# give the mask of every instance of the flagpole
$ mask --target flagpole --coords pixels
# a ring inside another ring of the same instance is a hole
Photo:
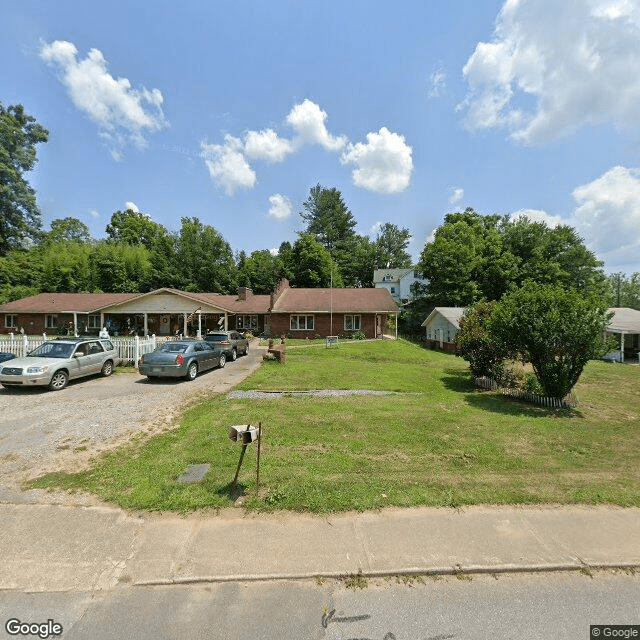
[[[333,327],[332,306],[332,269],[331,267],[330,278],[330,335],[334,335],[333,332]]]

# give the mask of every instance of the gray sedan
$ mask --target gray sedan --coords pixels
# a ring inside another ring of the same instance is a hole
[[[159,377],[185,377],[189,380],[194,380],[199,372],[216,367],[224,368],[226,361],[226,356],[223,349],[203,341],[181,340],[165,343],[149,354],[144,354],[138,361],[139,372],[151,379]]]

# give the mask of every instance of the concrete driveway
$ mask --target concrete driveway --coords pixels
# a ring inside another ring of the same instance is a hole
[[[58,469],[76,469],[87,464],[89,458],[102,450],[115,447],[139,432],[152,433],[170,427],[177,412],[192,402],[228,391],[261,365],[263,350],[254,339],[248,355],[227,363],[225,367],[204,372],[191,382],[180,379],[161,379],[151,382],[134,369],[105,378],[98,376],[72,381],[66,389],[56,392],[36,388],[17,390],[0,388],[0,502],[32,502],[34,496],[45,492],[20,492],[19,487],[25,479]]]

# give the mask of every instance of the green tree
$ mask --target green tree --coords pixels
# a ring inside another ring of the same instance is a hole
[[[504,371],[504,360],[511,355],[507,351],[502,343],[498,342],[488,330],[488,323],[498,303],[494,301],[488,302],[482,301],[466,309],[464,315],[460,321],[460,327],[456,337],[456,354],[469,363],[470,371],[474,377],[481,377],[485,376],[500,381]]]
[[[311,188],[309,196],[303,204],[304,211],[299,214],[307,224],[306,232],[315,236],[316,240],[331,252],[343,241],[347,238],[355,235],[356,221],[344,202],[341,193],[336,188],[326,189],[319,184]]]
[[[141,244],[145,246],[149,249],[153,248],[157,241],[168,233],[164,226],[152,220],[150,216],[146,214],[128,209],[126,211],[115,211],[106,227],[106,234],[116,242],[124,242],[131,245]]]
[[[151,268],[149,251],[143,245],[130,245],[124,242],[116,243],[109,240],[103,240],[96,243],[92,249],[89,261],[91,273],[92,290],[107,292],[138,292],[147,290],[146,284],[150,278]]]
[[[607,299],[610,307],[625,307],[640,310],[640,273],[637,272],[628,277],[622,273],[611,274],[607,279]]]
[[[341,275],[344,287],[373,287],[373,273],[375,265],[375,244],[366,236],[355,234],[337,243],[336,248],[331,252],[332,258],[336,264]]]
[[[65,240],[70,241],[89,242],[91,239],[91,234],[87,225],[75,217],[67,217],[60,219],[56,219],[51,222],[50,231],[44,235],[44,240],[56,242]]]
[[[48,240],[40,249],[42,265],[42,272],[39,283],[41,290],[49,292],[86,292],[92,290],[91,265],[91,255],[93,247],[90,243],[70,240]]]
[[[182,217],[181,222],[181,228],[177,239],[176,258],[182,282],[181,288],[190,291],[232,293],[237,291],[238,279],[237,266],[230,246],[216,229],[208,225],[202,224],[198,218]]]
[[[252,289],[253,293],[258,294],[268,294],[274,291],[277,284],[282,277],[283,269],[283,260],[277,255],[273,256],[269,250],[259,250],[253,252],[247,257],[240,256],[238,263],[239,279],[239,283]]]
[[[489,334],[506,350],[519,353],[523,360],[531,363],[539,383],[549,397],[564,398],[577,382],[588,360],[601,355],[604,339],[604,331],[608,317],[603,301],[594,294],[585,294],[556,285],[540,284],[528,281],[521,288],[513,290],[504,296],[488,321]]]
[[[411,235],[410,231],[405,228],[400,229],[397,225],[390,223],[385,223],[380,229],[376,237],[375,243],[375,262],[380,269],[389,268],[411,268],[412,264],[411,257],[407,251]]]
[[[533,222],[523,216],[513,220],[506,216],[483,216],[468,207],[464,212],[448,214],[443,224],[436,231],[434,241],[425,245],[418,267],[430,281],[422,293],[436,306],[466,306],[480,299],[499,300],[513,285],[520,286],[528,280],[540,283],[555,284],[603,295],[605,290],[605,282],[601,262],[587,249],[573,228],[561,225],[551,229],[543,222]]]
[[[338,268],[327,249],[315,239],[314,235],[302,233],[292,247],[291,256],[291,265],[292,273],[291,284],[296,287],[329,287],[332,281],[335,288],[343,286],[341,275]]]
[[[36,145],[48,141],[48,131],[36,122],[35,118],[26,114],[22,105],[11,105],[5,108],[0,101],[0,256],[4,256],[12,248],[21,246],[26,239],[37,240],[41,226],[41,216],[37,205],[35,192],[24,177],[24,173],[33,170],[36,164]]]

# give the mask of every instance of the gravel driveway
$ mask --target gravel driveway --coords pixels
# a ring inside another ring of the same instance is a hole
[[[45,492],[20,492],[19,487],[24,480],[52,470],[78,468],[97,452],[118,445],[135,433],[159,431],[171,425],[173,417],[180,408],[200,398],[228,391],[260,366],[264,349],[259,348],[257,339],[252,344],[248,355],[226,365],[223,369],[214,369],[201,374],[193,381],[162,379],[152,382],[134,370],[104,378],[99,375],[70,382],[67,388],[57,393],[42,389],[9,390],[0,387],[0,502],[32,502],[34,497]]]

